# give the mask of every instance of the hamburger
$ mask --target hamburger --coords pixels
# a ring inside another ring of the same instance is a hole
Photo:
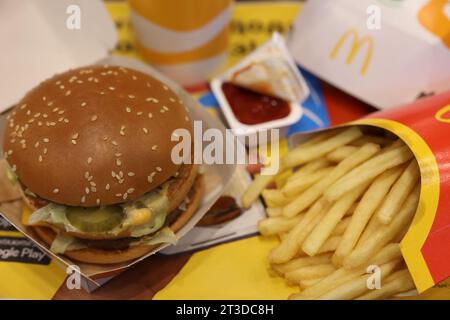
[[[3,144],[4,155],[21,188],[25,204],[23,220],[52,251],[78,261],[97,264],[119,263],[135,259],[145,255],[159,245],[176,241],[175,233],[190,219],[199,205],[203,190],[202,175],[198,173],[198,166],[194,164],[175,164],[171,159],[171,152],[176,143],[171,138],[175,129],[185,129],[192,133],[192,125],[187,109],[180,98],[165,84],[150,76],[129,68],[110,66],[93,66],[73,70],[57,75],[41,83],[27,94],[8,115]]]

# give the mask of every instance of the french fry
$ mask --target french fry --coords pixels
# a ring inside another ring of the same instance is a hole
[[[282,215],[282,207],[268,207],[267,209],[266,207],[266,212],[269,217],[278,217]]]
[[[307,254],[311,256],[315,255],[332,233],[334,229],[354,202],[364,193],[369,184],[366,182],[365,184],[358,187],[346,194],[336,201],[317,226],[316,226],[305,240],[302,246],[302,250]]]
[[[370,257],[386,244],[395,238],[397,234],[403,230],[411,222],[416,210],[419,198],[420,187],[418,184],[407,198],[399,213],[397,214],[389,225],[381,225],[362,245],[358,245],[351,253],[348,257],[345,258],[343,262],[344,266],[349,268],[356,267],[363,264],[370,259]]]
[[[338,235],[336,236],[332,236],[326,240],[317,252],[316,254],[328,253],[329,252],[335,251],[340,242],[342,238],[342,237]]]
[[[321,179],[328,175],[333,169],[331,166],[326,168],[320,169],[316,171],[306,175],[303,177],[287,182],[281,190],[284,195],[291,198],[307,189]]]
[[[392,140],[385,137],[381,137],[377,136],[364,134],[364,135],[352,142],[351,141],[351,146],[360,146],[370,142],[370,143],[374,143],[379,145],[382,146],[388,145],[393,142],[392,141]]]
[[[284,275],[287,281],[291,283],[299,283],[303,280],[313,279],[326,276],[330,274],[336,270],[335,266],[329,263],[330,264],[323,264],[307,266],[300,268],[294,270],[286,273]]]
[[[273,263],[283,263],[288,261],[294,257],[300,249],[303,241],[309,233],[325,214],[331,205],[332,204],[324,199],[320,199],[306,212],[304,218],[294,228],[290,230],[285,239],[276,247],[272,250],[269,256],[269,260]]]
[[[257,175],[252,182],[248,188],[244,193],[241,198],[241,203],[244,208],[249,208],[256,200],[264,189],[271,183],[275,180],[276,175]],[[280,165],[281,167],[281,162]]]
[[[332,162],[339,162],[343,160],[358,150],[358,147],[355,146],[345,145],[334,150],[326,155],[326,159]]]
[[[314,285],[318,283],[322,278],[312,278],[314,279],[309,279],[301,280],[299,283],[300,288],[304,290],[305,289]]]
[[[331,233],[330,237],[337,236],[342,236],[345,232],[345,231],[348,227],[349,223],[350,224],[352,217],[348,216],[350,217],[346,217],[339,222],[336,226],[332,233]]]
[[[407,269],[403,269],[392,274],[385,280],[380,289],[371,291],[358,297],[357,300],[365,300],[384,299],[389,297],[415,288],[414,283],[408,270]]]
[[[366,266],[365,266],[352,269],[340,268],[331,274],[322,279],[321,281],[298,294],[292,295],[290,299],[314,299],[339,286],[346,282],[366,273]],[[398,243],[391,243],[378,252],[369,264],[380,265],[401,257],[401,251]]]
[[[304,192],[283,208],[283,216],[290,217],[294,216],[310,206],[315,201],[319,198],[328,187],[346,174],[351,170],[359,165],[371,157],[380,150],[380,146],[373,144],[367,144],[363,146],[356,152],[338,164],[327,177],[327,179],[323,179],[319,181],[310,188]]]
[[[330,138],[316,144],[315,144],[301,148],[297,148],[288,153],[284,159],[284,164],[287,168],[291,168],[319,158],[325,155],[335,149],[341,146],[345,145],[361,136],[362,134],[361,130],[356,127],[350,127]]]
[[[342,240],[337,249],[333,257],[333,263],[337,265],[342,265],[343,259],[350,254],[350,253],[356,245],[368,222],[377,208],[384,199],[386,195],[389,191],[391,186],[395,182],[402,172],[404,167],[398,166],[387,171],[378,176],[365,193],[354,212],[348,227],[344,232]]]
[[[392,219],[406,199],[408,195],[414,187],[419,179],[420,173],[417,162],[414,158],[409,164],[398,180],[392,187],[392,188],[387,195],[385,201],[377,211],[377,217],[381,223],[386,224],[390,223]]]
[[[331,254],[327,253],[311,257],[303,257],[295,258],[286,263],[280,264],[275,264],[271,265],[273,270],[280,274],[284,274],[291,271],[304,267],[313,265],[324,264],[329,264],[331,261]]]
[[[268,207],[280,207],[284,206],[293,200],[292,199],[291,197],[287,197],[281,190],[275,189],[266,189],[262,191],[262,195]]]
[[[327,160],[328,159],[321,158],[310,162],[301,167],[296,171],[288,178],[288,182],[291,181],[296,180],[325,167],[329,167],[332,163]]]
[[[338,300],[351,299],[355,298],[364,294],[369,290],[367,284],[367,280],[370,275],[366,274],[358,277],[347,282],[320,296],[316,299],[323,300]],[[380,275],[382,281],[384,279],[393,272],[395,268],[401,261],[401,259],[396,259],[396,260],[386,263],[380,266]]]
[[[372,179],[387,170],[410,160],[413,156],[407,146],[399,147],[377,156],[367,161],[356,168],[336,182],[325,192],[325,196],[331,201],[334,201],[357,186],[362,184]]]
[[[264,219],[258,222],[258,228],[261,234],[265,236],[275,235],[275,234],[287,232],[300,222],[304,215],[300,215],[292,218],[277,217]]]

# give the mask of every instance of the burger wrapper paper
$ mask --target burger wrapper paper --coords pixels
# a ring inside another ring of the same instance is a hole
[[[418,207],[412,223],[407,233],[400,243],[402,253],[417,289],[421,293],[450,277],[450,91],[434,96],[420,99],[413,103],[399,107],[379,111],[359,120],[345,125],[366,125],[382,128],[393,133],[407,144],[417,159],[420,168],[421,178],[421,192]],[[293,137],[290,142],[294,144],[303,139],[304,135],[299,134]]]
[[[51,252],[48,247],[35,233],[31,228],[23,224],[21,220],[23,205],[18,187],[13,185],[4,172],[6,172],[6,163],[4,159],[0,163],[0,212],[10,223],[32,240],[52,257],[61,261],[64,265],[68,266],[75,265],[79,267],[81,275],[90,280],[97,286],[104,282],[99,280],[119,274],[122,271],[168,246],[169,245],[162,245],[146,255],[130,262],[107,265],[99,265],[76,262],[62,255],[56,255]],[[119,57],[108,57],[98,62],[101,64],[118,65],[135,69],[148,74],[166,83],[173,91],[177,93],[189,110],[192,121],[202,121],[203,130],[210,128],[217,128],[222,131],[225,130],[224,126],[204,109],[198,106],[195,100],[185,91],[179,86],[149,66],[135,60]],[[176,234],[178,238],[182,237],[192,229],[219,197],[231,178],[235,168],[235,165],[216,165],[212,165],[202,166],[202,173],[204,178],[205,190],[201,204],[196,213],[185,226],[180,229]],[[3,131],[6,115],[0,116],[0,131]]]

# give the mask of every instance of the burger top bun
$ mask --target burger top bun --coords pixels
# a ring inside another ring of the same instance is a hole
[[[187,110],[177,95],[161,82],[143,73],[122,67],[93,66],[73,70],[55,76],[30,91],[9,115],[3,144],[5,156],[23,185],[38,196],[53,202],[67,205],[92,206],[106,205],[133,200],[161,184],[179,169],[171,160],[171,149],[178,141],[170,141],[173,130],[181,128],[191,131],[192,127]]]

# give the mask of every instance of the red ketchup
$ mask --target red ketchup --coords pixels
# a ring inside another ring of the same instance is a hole
[[[229,82],[222,83],[222,89],[235,116],[242,124],[253,125],[283,118],[289,115],[290,111],[290,104],[286,101],[269,95],[265,95],[233,84]]]

